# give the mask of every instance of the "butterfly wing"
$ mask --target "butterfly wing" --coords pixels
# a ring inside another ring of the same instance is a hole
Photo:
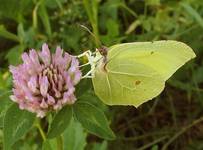
[[[189,60],[195,56],[194,52],[187,46],[179,42],[171,41],[161,41],[155,42],[128,43],[116,45],[110,48],[108,52],[106,66],[101,59],[100,62],[96,68],[95,73],[95,77],[91,80],[93,80],[93,84],[96,95],[105,103],[111,105],[132,105],[136,107],[160,94],[164,88],[165,82],[175,71]]]
[[[97,96],[105,103],[109,105],[132,105],[136,107],[137,107],[141,104],[155,97],[160,94],[164,87],[165,82],[164,81],[156,71],[144,65],[131,61],[127,61],[123,59],[118,60],[117,58],[116,61],[113,61],[106,66],[106,70],[104,70],[104,67],[102,63],[97,68],[95,72],[95,77],[91,80],[93,80],[94,89]]]
[[[115,59],[132,59],[132,60],[145,65],[155,70],[160,73],[161,76],[166,80],[170,78],[172,74],[173,74],[182,66],[188,61],[196,56],[195,55],[195,54],[191,48],[185,44],[180,42],[174,41],[158,41],[154,42],[139,42],[129,43],[119,44],[114,46],[110,48],[108,58],[109,56],[109,61],[115,61]]]

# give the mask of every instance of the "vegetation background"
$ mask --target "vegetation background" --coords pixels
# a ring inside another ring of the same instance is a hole
[[[100,46],[90,33],[80,25],[82,25],[90,29],[98,39],[106,46],[110,46],[117,43],[126,42],[144,41],[167,40],[176,40],[184,42],[193,48],[198,57],[195,60],[191,61],[176,73],[166,84],[166,88],[162,94],[154,100],[144,104],[137,109],[133,107],[123,107],[117,106],[109,107],[103,104],[95,95],[92,87],[91,80],[84,80],[78,85],[77,94],[78,99],[86,100],[94,104],[105,112],[113,130],[116,133],[117,139],[113,141],[106,141],[87,133],[78,122],[73,121],[66,130],[64,134],[64,150],[80,150],[84,149],[91,150],[142,150],[146,149],[153,150],[203,150],[203,124],[201,116],[203,115],[203,0],[99,0],[0,0],[0,128],[2,128],[3,119],[5,112],[5,105],[9,106],[9,98],[11,87],[11,75],[8,70],[9,63],[15,65],[21,62],[21,53],[32,48],[40,49],[42,43],[46,42],[53,51],[57,45],[61,45],[65,51],[75,55],[79,54],[86,50],[90,49],[94,51],[96,47]],[[41,149],[42,140],[36,128],[32,128],[28,134],[15,143],[12,150],[36,150]],[[1,129],[0,132],[0,149],[2,149],[3,137]],[[84,59],[83,62],[88,61]]]

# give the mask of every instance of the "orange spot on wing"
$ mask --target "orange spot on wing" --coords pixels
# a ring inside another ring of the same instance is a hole
[[[136,82],[135,80],[135,85],[138,85],[142,82],[138,80]]]

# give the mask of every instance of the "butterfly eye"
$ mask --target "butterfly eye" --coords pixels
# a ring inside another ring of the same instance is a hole
[[[108,48],[104,46],[100,47],[102,48],[98,48],[98,50],[102,56],[107,56],[108,50]]]

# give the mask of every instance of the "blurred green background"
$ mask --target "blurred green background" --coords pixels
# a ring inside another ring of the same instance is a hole
[[[173,150],[203,150],[203,123],[200,119],[203,114],[203,0],[97,0],[0,0],[0,127],[2,130],[2,119],[5,113],[5,105],[9,106],[9,97],[12,86],[11,81],[11,76],[8,70],[9,64],[15,65],[21,62],[21,55],[23,51],[27,51],[32,48],[40,49],[42,43],[46,42],[52,50],[59,44],[62,48],[72,54],[77,55],[88,49],[95,50],[95,48],[100,46],[98,40],[107,47],[117,43],[126,42],[163,40],[176,40],[184,42],[193,48],[197,56],[195,60],[191,61],[176,73],[166,84],[166,88],[162,94],[154,100],[144,104],[137,109],[133,107],[124,107],[117,106],[109,107],[104,105],[94,94],[90,80],[84,80],[78,85],[77,92],[78,99],[86,100],[94,104],[105,112],[110,122],[112,129],[117,134],[117,139],[113,141],[105,141],[93,135],[88,134],[79,123],[73,121],[66,130],[64,134],[64,150],[81,150],[83,149],[92,150],[162,150],[166,149]],[[40,150],[42,145],[42,140],[37,130],[34,127],[29,133],[16,143],[13,147],[14,150]],[[93,32],[97,40],[85,29],[81,25],[86,27]],[[2,149],[2,132],[0,129],[0,149]],[[83,59],[83,63],[87,60]]]

